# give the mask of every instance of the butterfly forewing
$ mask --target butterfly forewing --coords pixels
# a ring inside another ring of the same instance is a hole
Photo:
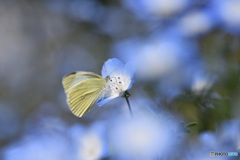
[[[63,81],[63,85],[67,96],[67,101],[69,105],[71,110],[75,115],[80,117],[86,113],[92,108],[96,101],[98,101],[102,97],[104,90],[105,86],[107,85],[105,80],[100,77],[99,75],[89,72],[76,72],[79,74],[68,74],[70,75],[64,77]],[[74,75],[76,76],[78,77],[74,77]]]
[[[72,88],[81,82],[83,82],[85,80],[93,78],[100,78],[102,77],[92,72],[84,72],[80,71],[78,72],[73,72],[65,76],[64,77],[62,82],[66,93]]]

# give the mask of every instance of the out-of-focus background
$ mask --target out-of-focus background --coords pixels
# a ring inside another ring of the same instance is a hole
[[[121,160],[140,159],[192,159],[239,159],[239,156],[220,156],[210,157],[210,152],[240,152],[240,50],[240,0],[100,0],[0,0],[0,7],[0,160],[76,160],[117,159]],[[74,116],[68,108],[64,91],[61,82],[63,76],[73,71],[90,71],[100,74],[103,63],[110,58],[117,58],[125,63],[129,61],[135,62],[137,69],[135,75],[135,83],[130,91],[131,95],[130,100],[135,118],[131,119],[125,100],[121,98],[115,99],[101,107],[95,107],[88,113],[81,118]],[[199,124],[191,128],[184,128],[191,121]],[[192,133],[185,133],[187,129]]]

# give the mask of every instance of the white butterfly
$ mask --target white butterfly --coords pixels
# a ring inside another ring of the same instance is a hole
[[[94,73],[90,72],[86,72],[80,71],[71,73],[63,77],[63,83],[62,81],[67,97],[67,101],[69,106],[71,110],[75,115],[80,117],[89,111],[94,105],[96,103],[101,106],[111,100],[122,95],[126,90],[130,89],[134,81],[133,76],[135,70],[132,64],[128,63],[125,65],[119,60],[115,58],[106,61],[102,69],[102,77]]]

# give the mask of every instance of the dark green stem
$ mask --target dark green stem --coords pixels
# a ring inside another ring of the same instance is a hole
[[[129,92],[126,91],[124,94],[124,96],[126,99],[130,113],[132,118],[133,118],[133,115],[130,103],[128,97],[130,96]]]

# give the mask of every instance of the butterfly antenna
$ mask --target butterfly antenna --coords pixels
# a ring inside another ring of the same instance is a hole
[[[126,98],[126,102],[127,102],[130,113],[132,118],[133,118],[133,115],[130,103],[128,97],[130,97],[130,96],[129,92],[125,91],[127,92],[124,92],[124,97]]]

